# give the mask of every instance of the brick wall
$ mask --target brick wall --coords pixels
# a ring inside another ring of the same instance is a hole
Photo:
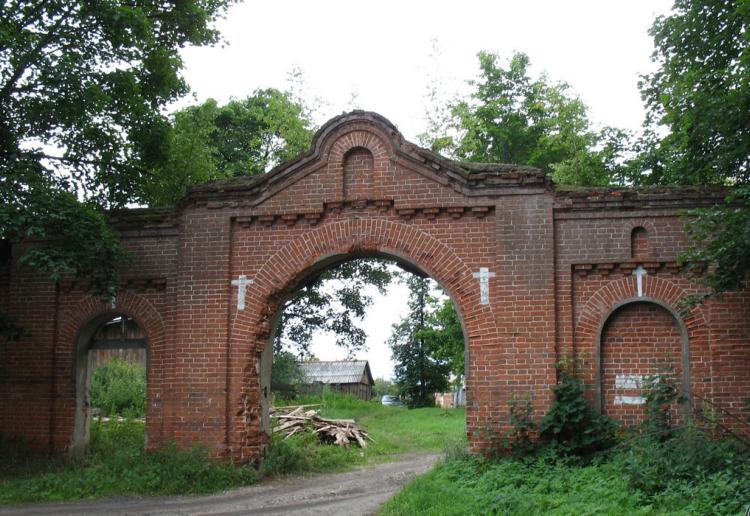
[[[119,312],[133,317],[148,337],[148,444],[151,449],[173,440],[181,446],[205,445],[212,455],[241,463],[258,459],[269,441],[266,424],[268,347],[282,302],[304,279],[330,265],[356,256],[385,256],[432,276],[455,301],[467,337],[467,433],[474,451],[497,445],[508,427],[509,400],[515,395],[532,399],[536,420],[548,409],[556,376],[554,362],[563,355],[579,357],[591,401],[628,424],[639,421],[639,406],[614,404],[614,395],[638,395],[637,389],[618,391],[617,377],[647,374],[662,360],[675,357],[678,371],[692,391],[744,417],[750,347],[750,298],[743,292],[682,313],[677,309],[680,298],[700,290],[675,261],[688,244],[679,212],[687,207],[704,205],[717,195],[695,190],[607,190],[596,192],[557,192],[540,171],[507,165],[462,167],[409,144],[386,119],[371,113],[356,112],[333,119],[318,132],[311,151],[257,179],[235,179],[194,188],[175,212],[145,211],[119,215],[115,224],[135,256],[114,309],[93,298],[85,283],[70,278],[56,284],[17,265],[24,246],[14,246],[14,260],[0,272],[0,309],[17,318],[29,332],[20,342],[0,342],[0,435],[27,437],[42,447],[64,449],[72,445],[82,410],[76,377],[81,352],[85,354],[87,329],[102,318]],[[238,289],[230,283],[241,275],[253,280],[247,291],[244,309],[238,309]],[[486,304],[481,297],[478,272],[485,267],[491,274]],[[634,271],[645,270],[640,289]]]
[[[642,383],[645,377],[658,374],[671,374],[678,384],[682,376],[681,359],[681,341],[679,329],[673,316],[659,305],[645,302],[636,302],[624,306],[613,313],[606,321],[601,334],[601,360],[602,404],[605,413],[619,421],[625,426],[631,426],[643,422],[644,412]]]

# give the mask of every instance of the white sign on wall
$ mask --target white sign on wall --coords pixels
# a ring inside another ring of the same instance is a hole
[[[615,380],[615,387],[619,389],[640,389],[642,385],[643,381],[643,375],[621,374],[617,374]]]

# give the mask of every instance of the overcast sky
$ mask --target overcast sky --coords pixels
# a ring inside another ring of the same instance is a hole
[[[380,0],[376,2],[333,1],[282,1],[252,2],[248,0],[232,7],[218,26],[225,40],[223,46],[184,50],[185,76],[195,95],[181,104],[213,98],[221,102],[250,95],[256,88],[288,88],[287,74],[296,67],[304,70],[307,101],[319,98],[324,102],[316,116],[317,124],[354,107],[379,112],[392,122],[412,141],[424,130],[425,98],[429,83],[439,84],[445,98],[466,91],[466,81],[476,76],[478,68],[476,55],[479,50],[495,51],[506,57],[519,50],[529,55],[534,73],[546,72],[552,80],[567,82],[590,108],[590,117],[596,124],[638,130],[644,113],[637,86],[639,75],[651,70],[652,39],[646,34],[656,15],[669,13],[671,0],[631,0],[627,2],[602,0],[532,1],[400,1]],[[397,288],[370,310],[365,326],[369,335],[370,352],[361,356],[369,359],[375,377],[389,377],[392,373],[389,350],[383,343],[405,306],[405,289]],[[340,358],[322,336],[313,350],[322,359]],[[436,40],[439,53],[432,51]]]

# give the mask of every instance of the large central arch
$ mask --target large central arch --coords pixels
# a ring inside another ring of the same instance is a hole
[[[402,223],[384,220],[373,220],[353,218],[320,226],[293,240],[268,259],[255,276],[252,293],[247,299],[246,310],[238,311],[231,323],[232,361],[242,368],[241,385],[232,385],[230,403],[236,410],[236,416],[232,419],[229,445],[234,457],[238,453],[242,461],[259,456],[269,439],[267,423],[264,419],[268,400],[268,389],[263,377],[270,366],[270,355],[267,348],[284,295],[295,288],[309,275],[334,263],[361,256],[382,256],[392,258],[408,269],[416,270],[432,277],[444,288],[455,304],[464,328],[467,353],[467,392],[472,393],[472,358],[470,350],[478,346],[497,343],[498,333],[489,306],[480,303],[478,288],[473,288],[473,273],[466,263],[447,246],[425,232]],[[471,407],[469,393],[466,407]]]

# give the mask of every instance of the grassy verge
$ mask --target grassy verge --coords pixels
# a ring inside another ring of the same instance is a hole
[[[85,458],[75,461],[45,458],[29,459],[17,447],[0,446],[0,504],[71,500],[109,496],[133,496],[211,493],[254,483],[259,475],[254,469],[221,464],[209,460],[201,450],[180,451],[172,447],[148,454],[143,450],[144,428],[143,422],[114,420],[107,423],[93,423],[91,444]],[[374,402],[365,402],[346,396],[327,394],[322,397],[303,399],[300,403],[320,403],[323,417],[353,419],[366,428],[375,441],[365,450],[352,446],[347,448],[319,444],[313,434],[275,441],[260,473],[264,476],[339,471],[359,465],[396,459],[400,453],[441,450],[446,443],[464,438],[465,412],[461,409],[445,411],[435,408],[409,410],[402,407],[384,407]]]
[[[737,447],[732,443],[712,441],[687,430],[683,435],[665,442],[640,440],[586,460],[560,459],[549,453],[523,459],[506,458],[494,460],[465,456],[443,461],[428,474],[415,480],[384,507],[383,514],[390,515],[559,514],[649,514],[741,514],[750,503],[750,461],[747,451]]]
[[[45,458],[29,459],[6,446],[2,451],[3,459],[0,468],[0,504],[71,500],[109,496],[133,495],[203,494],[254,483],[257,478],[256,470],[215,463],[207,459],[203,450],[179,451],[172,447],[153,453],[146,453],[143,448],[144,438],[144,424],[139,422],[126,421],[92,425],[91,445],[84,459],[73,461]]]
[[[451,442],[465,440],[465,409],[447,409],[431,408],[409,409],[403,407],[383,406],[376,402],[365,402],[352,397],[332,393],[317,397],[300,399],[298,403],[321,403],[319,409],[322,416],[328,418],[353,419],[368,431],[374,441],[364,450],[357,447],[342,448],[337,446],[319,445],[313,435],[294,436],[286,440],[275,440],[261,472],[267,475],[278,475],[292,473],[341,471],[357,465],[374,463],[397,459],[399,454],[418,452],[440,451]]]

